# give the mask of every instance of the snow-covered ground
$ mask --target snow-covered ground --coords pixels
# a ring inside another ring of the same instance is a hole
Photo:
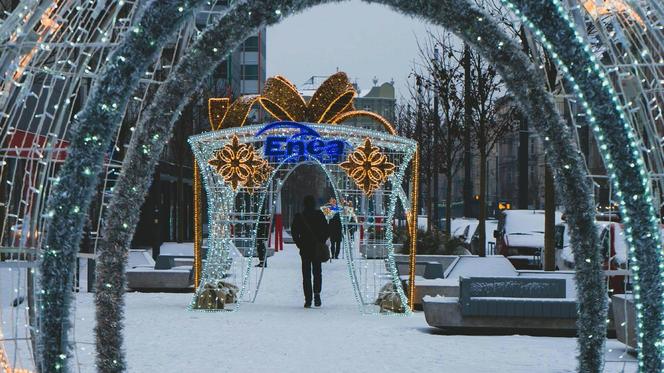
[[[574,372],[575,339],[567,338],[517,336],[473,336],[443,335],[428,327],[421,312],[409,317],[360,314],[356,305],[345,264],[342,260],[324,265],[323,309],[302,309],[298,252],[290,245],[286,245],[286,250],[271,257],[260,294],[254,304],[243,304],[238,312],[230,313],[189,312],[185,310],[191,294],[131,293],[127,295],[127,328],[125,333],[130,372],[178,372],[194,370],[201,372],[300,372],[304,371],[331,372],[381,371],[426,372]],[[78,293],[76,305],[76,360],[80,372],[94,372],[93,338],[92,334],[94,311],[91,294]],[[624,347],[615,340],[609,340],[606,372],[636,372],[634,359],[624,353]],[[4,337],[10,339],[13,335],[11,303],[13,271],[2,271],[2,317]],[[9,360],[13,361],[13,343],[5,340]],[[23,367],[32,365],[24,361]]]
[[[409,317],[359,314],[345,263],[342,259],[323,265],[323,307],[319,309],[303,309],[299,257],[293,245],[286,245],[285,250],[270,258],[261,290],[255,303],[242,305],[238,312],[207,313],[185,311],[191,294],[127,293],[126,322],[126,347],[130,372],[252,372],[443,372],[575,372],[575,338],[518,336],[475,336],[441,335],[427,325],[421,312]],[[93,329],[94,308],[91,294],[82,293],[77,295],[76,314],[77,355],[82,372],[93,372]],[[621,358],[625,348],[615,340],[610,340],[608,360],[634,360],[628,354]],[[609,362],[606,372],[621,372],[625,364]],[[633,363],[627,363],[625,372],[635,371]]]

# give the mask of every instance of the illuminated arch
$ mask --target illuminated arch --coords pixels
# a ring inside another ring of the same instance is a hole
[[[603,326],[606,307],[600,270],[601,256],[596,251],[592,201],[580,158],[567,129],[556,112],[550,97],[544,91],[536,70],[490,18],[465,0],[416,1],[396,0],[377,0],[372,2],[390,5],[406,14],[422,16],[452,29],[496,64],[504,79],[544,139],[544,144],[570,210],[570,217],[580,226],[571,233],[579,247],[575,253],[578,263],[580,318],[579,340],[580,350],[580,369],[584,371],[601,370],[604,335]],[[662,278],[660,245],[655,225],[656,219],[644,176],[646,172],[628,123],[623,125],[621,109],[613,104],[619,102],[609,82],[580,36],[574,34],[574,27],[558,0],[518,0],[510,4],[515,13],[524,18],[526,26],[541,39],[548,38],[544,43],[576,89],[576,96],[588,109],[598,124],[594,128],[600,141],[607,141],[601,148],[609,162],[616,160],[612,178],[621,194],[629,243],[634,252],[639,286],[643,289],[638,315],[644,342],[640,362],[649,371],[660,370],[662,364],[660,343],[662,336]],[[282,16],[327,1],[281,2],[257,0],[234,4],[218,27],[209,29],[199,40],[202,45],[220,47],[219,56],[206,50],[195,56],[208,64],[226,55],[234,45],[216,35],[226,35],[227,27],[234,25],[244,31],[231,33],[234,43],[247,36],[254,28],[279,21]],[[72,178],[66,178],[56,186],[52,206],[60,210],[71,204],[68,196],[83,196],[81,204],[86,205],[94,188],[91,183],[78,183],[79,178],[86,179],[81,170],[96,170],[98,160],[102,158],[104,146],[87,149],[81,138],[72,144],[72,154],[77,154],[65,163],[79,166],[66,168]],[[178,114],[177,108],[181,103],[194,88],[191,84],[171,81],[162,85],[145,118],[155,121],[166,107],[172,118],[164,124],[169,130]],[[103,85],[92,93],[99,101],[89,100],[84,111],[81,137],[93,135],[102,143],[109,142],[109,128],[115,124],[115,119],[99,114],[98,107],[115,103],[107,96],[94,94],[108,88]],[[51,247],[71,251],[72,237],[80,237],[79,232],[49,229]],[[65,227],[83,219],[75,213],[65,211],[53,216],[51,226]],[[145,69],[146,62],[127,58],[115,64]],[[39,335],[45,340],[64,333],[56,324],[52,330],[46,330]],[[62,262],[61,256],[54,255],[45,257],[46,269]],[[142,194],[131,192],[117,200],[123,202],[140,200]],[[56,298],[57,311],[45,306],[44,312],[68,315]],[[164,144],[141,138],[132,145],[150,144],[156,149]],[[206,74],[211,68],[199,66],[195,73]],[[67,348],[57,344],[49,350],[63,352]],[[171,76],[175,79],[185,72],[176,72]],[[176,103],[168,93],[179,96]],[[158,158],[159,153],[150,153],[150,158]],[[126,181],[135,187],[134,179]],[[100,117],[88,117],[92,113]],[[62,263],[65,269],[70,263]]]

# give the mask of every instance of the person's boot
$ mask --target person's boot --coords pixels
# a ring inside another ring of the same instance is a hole
[[[315,307],[321,307],[322,301],[321,303],[320,293],[315,293],[314,296],[314,303]]]
[[[311,302],[310,300],[306,300],[304,304],[304,308],[311,308]]]

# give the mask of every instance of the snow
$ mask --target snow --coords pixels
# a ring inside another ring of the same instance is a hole
[[[498,276],[502,277],[517,276],[518,274],[511,262],[503,256],[489,256],[485,257],[467,256],[460,256],[458,261],[449,267],[446,271],[445,278],[474,277],[494,277]]]
[[[456,237],[460,237],[464,235],[466,227],[470,225],[476,226],[478,223],[477,219],[469,218],[454,218],[451,222],[451,228],[452,236]],[[474,232],[475,228],[472,228]]]
[[[341,260],[323,264],[323,307],[319,309],[303,309],[299,258],[293,245],[285,245],[285,250],[269,259],[262,286],[255,304],[243,303],[238,312],[211,313],[185,311],[192,294],[142,293],[128,293],[126,297],[126,326],[125,337],[129,372],[158,372],[165,373],[189,371],[206,372],[336,372],[413,372],[422,373],[447,371],[460,373],[493,372],[529,373],[534,372],[575,372],[576,339],[563,337],[444,335],[427,325],[422,312],[409,317],[360,314],[355,301],[345,262]],[[77,293],[75,305],[76,360],[78,368],[74,372],[94,372],[93,322],[94,314],[93,294]],[[621,371],[624,360],[631,360],[626,367],[626,372],[635,372],[635,365],[629,355],[623,354],[625,348],[615,340],[609,340],[607,346],[614,351],[608,357],[621,363],[608,362],[605,372],[616,373]],[[6,310],[7,299],[3,298],[2,308]],[[11,335],[3,328],[6,338]]]
[[[505,235],[508,246],[517,247],[523,247],[540,248],[544,246],[544,222],[545,216],[544,211],[540,210],[503,210],[505,222],[504,227]],[[562,221],[562,213],[556,210],[555,217],[555,224],[560,224]]]
[[[175,243],[177,242],[164,242],[160,248],[160,255],[183,256],[193,256],[194,254],[193,242]]]

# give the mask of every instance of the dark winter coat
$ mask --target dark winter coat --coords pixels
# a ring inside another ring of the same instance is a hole
[[[315,243],[317,241],[325,243],[329,236],[327,222],[323,213],[319,210],[305,210],[304,212],[296,214],[291,226],[291,235],[295,243],[300,250],[300,255],[305,258],[310,259],[314,258]]]
[[[336,213],[333,217],[329,222],[328,226],[330,239],[332,241],[341,241],[342,235],[342,225],[339,213]]]

